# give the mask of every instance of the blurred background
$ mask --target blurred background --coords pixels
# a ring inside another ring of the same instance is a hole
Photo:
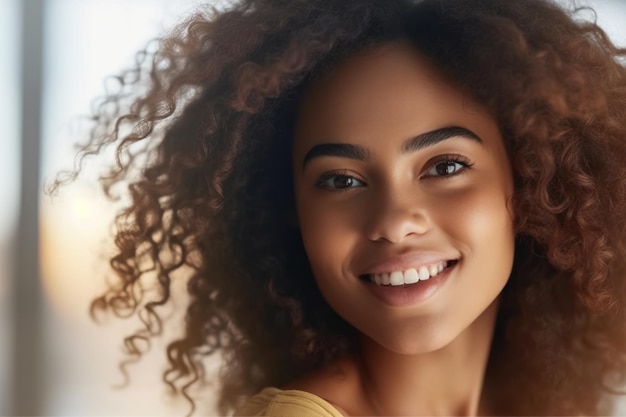
[[[149,354],[130,368],[131,384],[123,389],[114,389],[124,380],[117,367],[122,358],[122,337],[137,328],[137,321],[108,319],[103,325],[97,325],[88,318],[88,302],[103,289],[107,270],[106,254],[111,251],[110,234],[113,209],[100,194],[95,177],[99,167],[90,167],[86,176],[53,199],[42,195],[43,182],[52,178],[56,171],[73,166],[78,117],[89,113],[92,100],[104,92],[104,78],[132,65],[135,52],[198,6],[201,0],[0,0],[0,179],[0,354],[0,415],[102,416],[106,415],[145,416],[185,415],[189,410],[186,401],[170,397],[160,377],[165,365],[164,342],[155,341]],[[577,4],[594,6],[598,15],[598,21],[618,45],[626,46],[626,0],[588,0]],[[196,394],[200,399],[197,415],[213,414],[211,389]],[[625,406],[617,413],[626,414]]]

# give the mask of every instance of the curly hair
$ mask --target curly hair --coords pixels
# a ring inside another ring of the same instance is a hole
[[[117,254],[109,261],[117,279],[92,305],[92,313],[109,309],[119,316],[138,315],[146,327],[124,339],[128,355],[142,356],[144,343],[162,332],[161,308],[172,300],[172,280],[185,280],[189,297],[183,337],[168,344],[166,382],[186,395],[191,385],[205,378],[203,363],[208,355],[221,354],[219,412],[228,414],[243,398],[268,385],[281,385],[355,347],[356,332],[330,309],[315,285],[298,229],[293,226],[294,207],[291,172],[291,138],[297,103],[309,84],[351,53],[379,43],[405,38],[494,114],[499,124],[514,172],[515,190],[513,200],[517,238],[513,272],[503,292],[485,383],[498,394],[495,409],[501,415],[608,414],[612,406],[606,394],[616,393],[626,374],[626,69],[622,63],[626,50],[614,46],[600,27],[545,0],[390,0],[243,0],[224,10],[206,9],[195,14],[158,42],[156,50],[139,53],[136,68],[119,76],[120,91],[107,95],[93,114],[94,129],[79,155],[81,159],[111,145],[116,151],[116,164],[100,178],[105,192],[114,198],[113,187],[126,186],[130,201],[115,217]]]

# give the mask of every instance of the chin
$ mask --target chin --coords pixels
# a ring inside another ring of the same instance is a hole
[[[438,351],[455,343],[470,344],[480,343],[491,340],[493,328],[500,298],[496,298],[477,318],[468,323],[461,320],[442,320],[416,326],[412,329],[395,330],[381,335],[376,342],[384,348],[397,354],[410,355],[424,354]]]

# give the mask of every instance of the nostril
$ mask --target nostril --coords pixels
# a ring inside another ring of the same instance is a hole
[[[417,235],[422,235],[427,233],[431,230],[432,226],[430,218],[428,214],[425,210],[415,208],[413,203],[407,203],[406,208],[390,204],[390,206],[380,213],[378,217],[372,220],[371,228],[366,234],[367,238],[373,242],[385,242],[398,244]]]

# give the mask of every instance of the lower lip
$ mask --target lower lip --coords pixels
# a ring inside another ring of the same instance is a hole
[[[396,307],[415,305],[424,301],[431,297],[444,285],[452,270],[457,265],[454,265],[447,268],[436,276],[424,281],[419,281],[413,284],[398,286],[387,286],[379,285],[365,280],[366,287],[373,293],[373,295],[386,304]]]

